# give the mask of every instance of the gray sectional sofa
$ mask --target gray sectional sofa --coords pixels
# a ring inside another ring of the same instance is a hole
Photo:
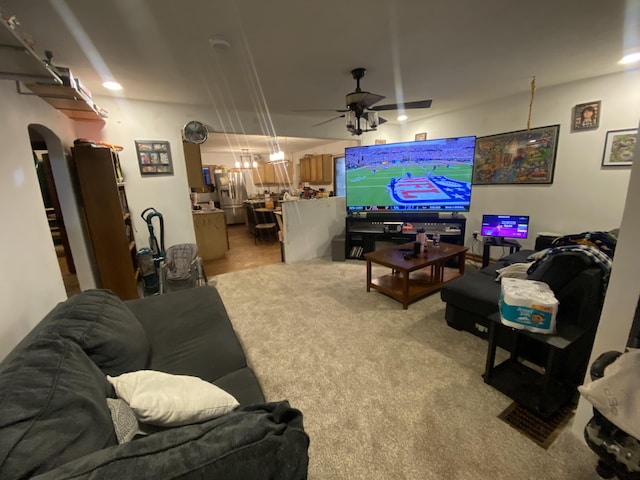
[[[0,364],[0,479],[64,479],[193,478],[302,479],[307,477],[309,439],[303,428],[302,414],[286,401],[266,402],[258,380],[248,365],[241,345],[228,318],[226,310],[215,288],[206,286],[124,303],[108,290],[88,290],[57,305]],[[116,397],[108,378],[139,370],[154,370],[176,375],[194,376],[216,385],[235,397],[240,405],[230,412],[212,419],[175,427],[155,427],[150,434],[119,444],[107,399]]]

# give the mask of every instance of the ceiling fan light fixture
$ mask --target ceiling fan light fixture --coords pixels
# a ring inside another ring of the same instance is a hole
[[[346,127],[349,131],[353,131],[355,129],[355,125],[356,117],[355,112],[350,110],[345,113],[345,121]]]
[[[378,113],[376,112],[368,112],[366,117],[368,122],[369,128],[375,130],[379,123]]]

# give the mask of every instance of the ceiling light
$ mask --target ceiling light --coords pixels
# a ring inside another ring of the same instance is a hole
[[[213,48],[219,50],[227,50],[231,48],[231,45],[229,41],[225,38],[221,36],[217,35],[214,36],[210,38],[210,43]]]
[[[240,161],[236,160],[235,163],[235,168],[240,168],[241,166],[241,165]]]
[[[406,121],[408,118],[408,116],[406,115],[399,115],[397,118],[398,121]]]
[[[640,61],[640,52],[635,52],[626,55],[617,63],[622,64],[629,64],[634,63]]]
[[[255,159],[252,163],[252,167],[255,168],[259,167],[258,166],[257,160],[256,162]]]
[[[272,161],[280,161],[285,159],[285,155],[283,151],[280,150],[276,152],[269,155],[269,160]]]
[[[123,89],[123,87],[118,82],[112,81],[107,81],[103,83],[103,87],[113,91],[119,91]]]

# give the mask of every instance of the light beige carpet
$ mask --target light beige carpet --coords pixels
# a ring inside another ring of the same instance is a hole
[[[446,326],[444,308],[438,293],[410,305],[405,311],[399,303],[376,291],[365,292],[365,262],[334,262],[322,259],[291,265],[279,264],[212,277],[210,283],[218,288],[250,363],[259,378],[268,400],[287,399],[304,413],[305,428],[311,438],[309,479],[416,479],[595,480],[596,456],[566,427],[547,451],[497,417],[512,401],[482,381],[487,345],[486,341]],[[374,275],[386,270],[374,267]]]

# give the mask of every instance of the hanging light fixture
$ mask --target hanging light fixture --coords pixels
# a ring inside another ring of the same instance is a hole
[[[250,153],[249,154],[249,149],[242,149],[242,153],[240,154],[239,161],[236,161],[236,168],[244,168],[246,169],[251,168],[252,161],[252,157]]]

